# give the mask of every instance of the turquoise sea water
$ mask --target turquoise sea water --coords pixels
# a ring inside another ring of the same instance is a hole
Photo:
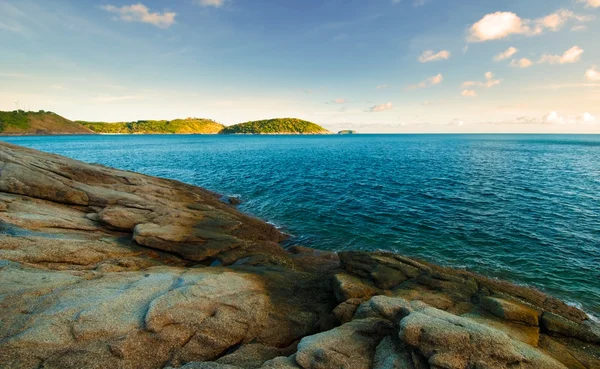
[[[363,249],[368,250],[388,250],[537,287],[557,297],[582,306],[596,316],[600,315],[600,136],[556,135],[366,135],[344,136],[161,136],[80,136],[0,138],[6,141],[82,160],[179,180],[229,195],[238,195],[244,200],[241,209],[274,223],[293,235],[293,242],[325,250]]]

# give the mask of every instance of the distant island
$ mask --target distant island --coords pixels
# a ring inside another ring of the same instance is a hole
[[[170,121],[162,120],[144,120],[133,122],[110,123],[102,122],[93,122],[75,121],[80,124],[96,133],[105,134],[217,134],[223,130],[224,126],[221,124],[209,119],[191,118],[185,119],[178,119]]]
[[[328,130],[314,123],[294,118],[279,118],[276,119],[253,121],[226,127],[221,131],[221,134],[331,134]]]
[[[36,112],[17,110],[8,112],[0,111],[0,135],[49,135],[72,134],[331,134],[331,132],[319,125],[308,121],[294,118],[280,118],[242,123],[227,127],[211,119],[193,118],[170,120],[141,120],[133,122],[119,122],[115,123],[101,122],[71,121],[55,113],[43,110]]]
[[[357,134],[357,131],[353,130],[343,130],[338,132],[339,135],[346,135]]]
[[[48,112],[41,110],[37,112],[28,112],[21,110],[8,112],[0,111],[0,134],[7,135],[35,135],[58,134],[93,134],[94,132],[88,128],[80,124],[64,118],[52,112]]]

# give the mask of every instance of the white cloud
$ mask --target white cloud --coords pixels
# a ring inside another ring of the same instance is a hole
[[[587,26],[581,25],[576,25],[578,26],[573,26],[571,29],[571,31],[575,32],[587,30]]]
[[[546,114],[542,119],[542,123],[553,124],[595,124],[599,121],[591,114],[587,112],[579,115],[563,117],[557,111],[553,111]]]
[[[527,32],[527,27],[522,20],[517,14],[509,12],[495,12],[497,13],[487,14],[480,20],[471,26],[468,39],[471,42],[481,42],[491,40],[501,39],[513,34],[522,34]]]
[[[367,109],[367,112],[380,112],[388,110],[393,109],[393,104],[390,102],[389,102],[385,104],[377,105],[373,106]]]
[[[576,14],[569,10],[561,9],[556,12],[541,18],[533,20],[520,18],[517,14],[510,12],[499,12],[487,14],[480,20],[471,26],[469,30],[469,35],[467,38],[469,42],[482,42],[502,39],[511,35],[520,34],[531,36],[541,34],[548,30],[555,32],[563,28],[566,23],[570,21],[579,22],[587,22],[596,18],[593,16],[585,16]]]
[[[595,65],[586,71],[585,76],[589,81],[596,82],[600,82],[600,71],[597,70]]]
[[[346,99],[342,98],[338,98],[326,103],[329,104],[345,104],[349,102]]]
[[[415,85],[412,85],[407,88],[409,89],[413,89],[429,87],[435,85],[437,85],[443,82],[443,77],[442,73],[437,75],[429,78]]]
[[[451,54],[449,51],[445,50],[439,51],[441,52],[436,53],[432,50],[428,50],[423,52],[423,53],[419,58],[420,63],[425,63],[429,62],[434,61],[446,60],[450,58]]]
[[[473,90],[463,90],[461,94],[462,96],[467,97],[475,97],[477,96],[477,92]]]
[[[118,7],[111,5],[106,5],[101,8],[112,13],[118,14],[120,20],[131,22],[137,22],[151,24],[157,27],[165,29],[168,28],[175,23],[175,18],[177,14],[173,12],[165,12],[161,13],[155,12],[151,12],[147,7],[140,3],[126,6]]]
[[[511,61],[510,66],[521,68],[528,68],[533,65],[533,63],[530,59],[524,58],[520,58],[522,59],[514,59]]]
[[[494,58],[495,61],[500,61],[508,59],[515,55],[519,50],[517,48],[513,47],[509,47],[507,50],[501,53],[496,55]]]
[[[584,52],[584,50],[578,46],[575,46],[570,49],[564,52],[563,55],[556,55],[544,54],[539,61],[539,63],[560,64],[564,64],[575,63],[579,61],[581,57]]]
[[[206,7],[213,7],[218,8],[224,5],[225,1],[226,0],[196,0],[195,2],[200,5]]]
[[[463,83],[462,86],[463,88],[474,87],[472,86],[485,87],[490,88],[500,84],[503,80],[496,79],[494,78],[494,74],[492,72],[488,72],[486,73],[485,74],[485,80],[484,82],[476,81],[468,81]]]
[[[600,0],[578,0],[579,3],[587,3],[585,4],[589,7],[597,8],[600,7]]]
[[[380,90],[385,89],[391,88],[391,85],[389,84],[384,84],[376,86],[376,89]]]

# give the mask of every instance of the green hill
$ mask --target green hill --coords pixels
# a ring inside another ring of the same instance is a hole
[[[212,120],[197,118],[178,119],[169,121],[165,120],[143,120],[132,122],[119,122],[115,123],[101,122],[71,121],[52,112],[41,111],[35,112],[28,112],[21,110],[7,112],[0,111],[0,134],[6,135],[85,134],[215,134],[219,133],[226,134],[330,134],[328,130],[314,123],[294,118],[282,118],[248,122],[226,127]]]
[[[224,128],[221,132],[223,134],[328,134],[330,132],[324,128],[314,123],[294,118],[278,118],[276,119],[272,119],[242,123]]]
[[[52,112],[41,111],[35,112],[28,112],[20,110],[5,112],[0,110],[0,134],[9,135],[30,134],[34,135],[53,134],[89,134],[93,133],[91,130],[77,123],[64,118]]]
[[[135,122],[105,123],[106,122],[90,122],[78,121],[78,123],[96,133],[109,134],[216,134],[220,132],[224,126],[212,120],[195,118],[189,118],[185,119],[179,119],[170,121],[162,120],[142,120]]]

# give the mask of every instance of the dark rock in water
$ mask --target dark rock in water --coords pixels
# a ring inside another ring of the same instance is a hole
[[[236,196],[223,196],[222,198],[221,196],[221,201],[228,204],[235,206],[242,204],[242,201],[240,197]]]
[[[389,253],[348,251],[339,254],[295,246],[285,250],[279,244],[286,237],[271,225],[242,213],[220,200],[220,195],[178,182],[88,164],[0,142],[0,368],[140,368],[264,369],[393,368],[429,369],[448,368],[572,368],[583,369],[600,368],[599,327],[580,310],[531,289]]]

